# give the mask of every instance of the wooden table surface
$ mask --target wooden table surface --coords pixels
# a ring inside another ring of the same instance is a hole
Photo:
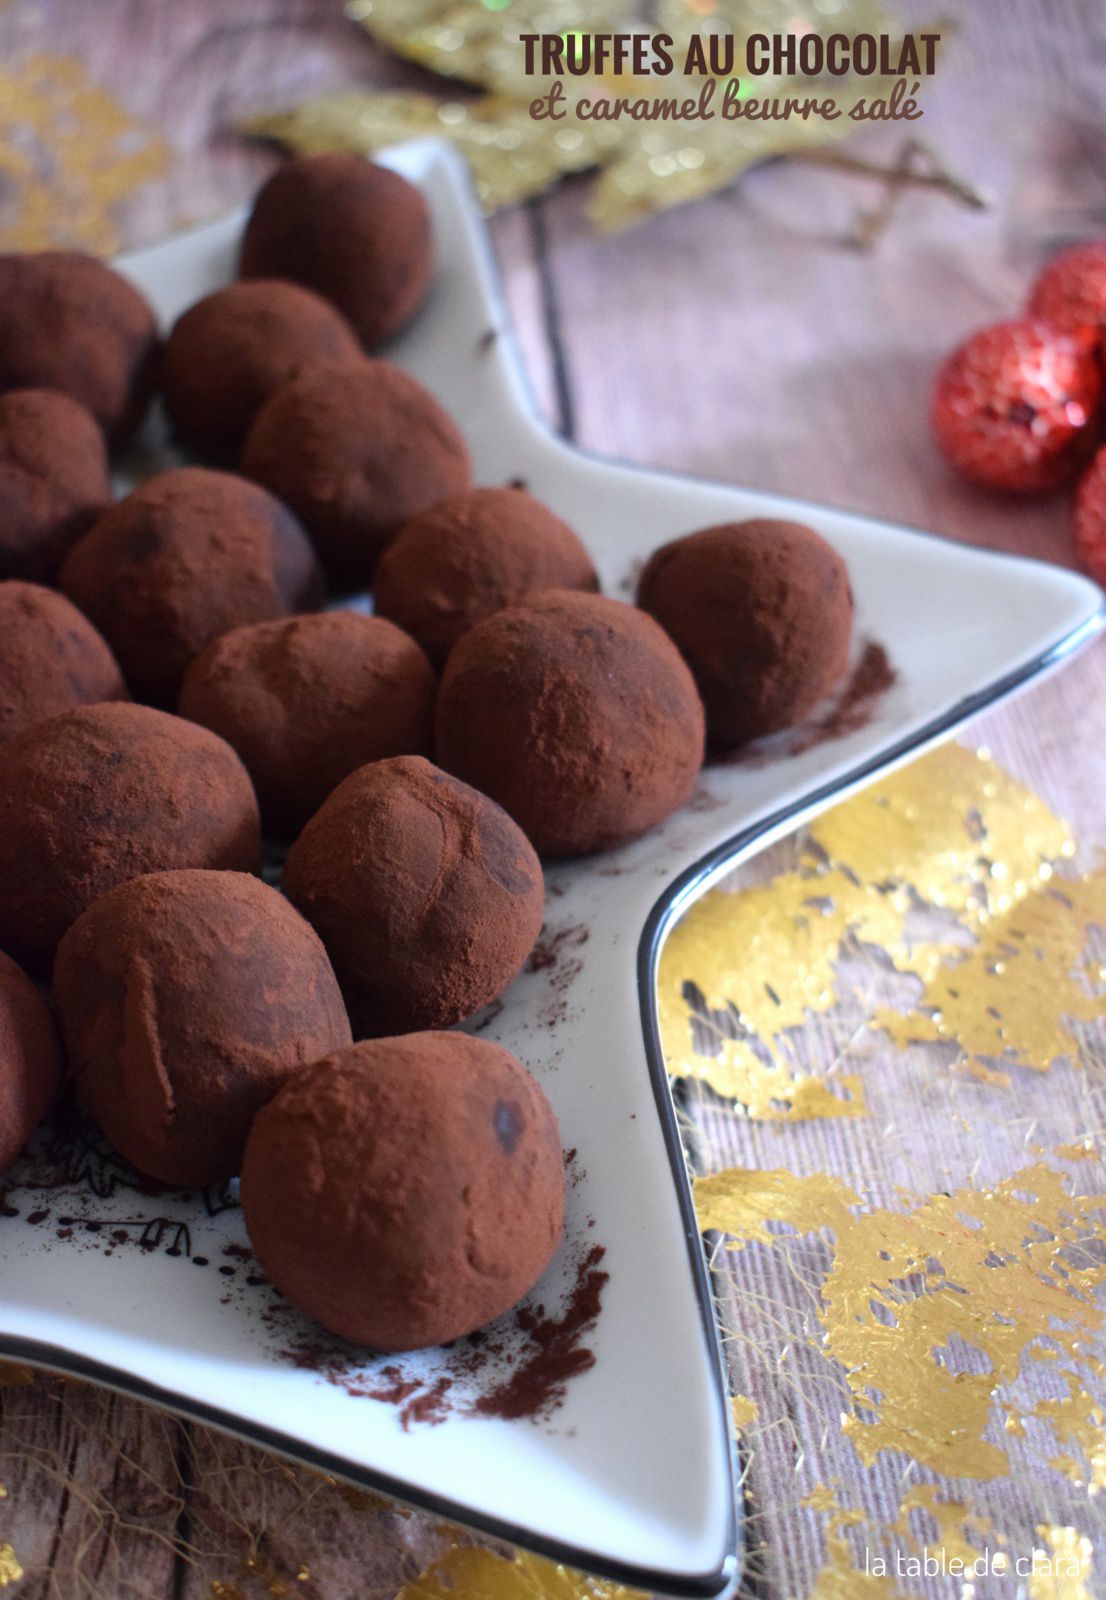
[[[936,80],[926,89],[922,134],[949,166],[992,197],[983,213],[922,190],[904,194],[881,240],[867,251],[848,244],[858,213],[879,202],[881,186],[807,161],[769,166],[691,209],[658,217],[625,234],[597,237],[585,217],[586,179],[494,219],[492,229],[518,334],[542,405],[572,439],[603,454],[798,495],[1069,564],[1072,551],[1066,500],[1006,501],[974,493],[948,474],[931,445],[925,410],[934,367],[953,342],[977,325],[1016,311],[1034,267],[1060,242],[1106,229],[1106,9],[1096,0],[945,0],[957,27]],[[23,1597],[135,1594],[175,1600],[294,1593],[312,1600],[390,1596],[443,1541],[435,1526],[316,1483],[256,1451],[84,1387],[41,1380],[0,1389],[0,1476],[7,1488],[0,1526],[26,1572],[13,1590]],[[0,95],[33,58],[77,57],[86,75],[170,145],[167,171],[118,207],[118,225],[127,242],[141,243],[241,202],[274,160],[233,133],[237,119],[348,84],[425,81],[381,52],[328,0],[10,0],[0,8]],[[972,730],[1088,837],[1104,839],[1106,644],[1067,671]],[[769,1530],[763,1595],[806,1594],[819,1555],[784,1518]],[[876,162],[894,159],[903,135],[895,129],[864,134],[850,149]],[[0,226],[17,227],[25,193],[0,170]],[[914,5],[907,14],[931,19],[933,7]]]

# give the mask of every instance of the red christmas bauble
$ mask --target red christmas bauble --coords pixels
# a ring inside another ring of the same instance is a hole
[[[1054,488],[1070,478],[1093,442],[1092,428],[1102,392],[1102,378],[1092,345],[1029,321],[1008,321],[985,328],[968,339],[948,359],[938,374],[932,397],[931,418],[938,443],[951,464],[967,479],[992,489],[1031,492]]]
[[[1106,587],[1106,447],[1098,452],[1081,481],[1075,498],[1074,519],[1074,533],[1077,552],[1084,568],[1096,581]]]
[[[1029,315],[1062,332],[1075,333],[1092,328],[1098,337],[1106,333],[1106,240],[1077,245],[1064,251],[1051,261],[1035,282],[1029,302]]]

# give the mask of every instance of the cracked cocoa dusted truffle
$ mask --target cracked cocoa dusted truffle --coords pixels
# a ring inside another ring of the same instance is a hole
[[[61,587],[104,633],[114,649],[132,689],[141,698],[163,706],[174,706],[187,665],[212,641],[233,627],[313,608],[322,601],[322,576],[305,533],[287,508],[255,484],[231,474],[188,466],[153,476],[105,513],[71,552],[61,571]]]
[[[520,830],[494,802],[418,757],[398,757],[361,767],[342,782],[293,844],[285,862],[284,891],[321,935],[341,982],[356,1036],[449,1026],[497,997],[519,972],[541,929],[544,883],[538,859]]]
[[[281,497],[303,521],[333,581],[353,588],[369,582],[378,556],[405,522],[437,501],[469,487],[472,464],[458,428],[432,395],[419,382],[388,362],[365,359],[351,365],[315,365],[287,383],[262,407],[246,439],[241,470]]]
[[[458,637],[483,618],[524,598],[529,592],[547,588],[597,590],[598,582],[592,560],[574,532],[539,501],[516,487],[478,488],[440,502],[406,524],[378,562],[373,581],[375,611],[399,624],[417,639],[437,665],[443,662]]]
[[[214,734],[180,718],[136,704],[108,703],[75,709],[36,724],[4,746],[0,769],[0,945],[37,972],[47,968],[62,934],[93,900],[118,884],[148,872],[187,866],[256,871],[260,864],[260,834],[256,799],[246,771],[234,751]]]
[[[40,253],[0,255],[0,390],[35,388],[62,390],[87,408],[114,446],[124,442],[140,421],[153,388],[158,346],[155,315],[141,293],[125,278],[97,258],[74,251],[49,251]]]
[[[335,1334],[382,1351],[400,1351],[443,1343],[471,1332],[507,1311],[542,1275],[562,1237],[565,1178],[558,1123],[541,1087],[511,1054],[495,1044],[456,1033],[427,1033],[360,1043],[318,1062],[290,1080],[259,1114],[248,1137],[240,1194],[250,1240],[262,1269],[283,1294]]]
[[[419,190],[401,176],[354,153],[336,152],[296,157],[277,169],[259,192],[245,231],[239,272],[242,278],[288,278],[311,289],[333,303],[344,314],[367,349],[373,349],[399,331],[417,311],[427,294],[433,259],[433,242],[428,207]]]
[[[182,870],[152,873],[123,883],[97,899],[70,927],[58,947],[52,989],[78,1098],[119,1152],[139,1170],[166,1183],[196,1188],[222,1181],[239,1172],[247,1134],[256,1112],[290,1077],[320,1057],[350,1044],[351,1034],[337,982],[318,936],[278,892],[253,877],[235,872]]]
[[[259,280],[231,284],[198,301],[177,320],[167,341],[162,366],[161,383],[167,411],[179,437],[198,454],[216,462],[235,464],[250,424],[262,405],[281,385],[309,363],[357,360],[361,350],[353,330],[333,305],[292,282]]]
[[[52,581],[64,556],[112,501],[105,436],[88,410],[64,393],[42,389],[22,389],[0,394],[0,576],[38,581]]]
[[[847,568],[835,550],[808,526],[769,518],[703,529],[657,549],[642,573],[637,600],[670,634],[689,663],[706,708],[709,739],[718,745],[736,745],[800,722],[836,684],[846,669],[854,611]]]
[[[64,1068],[60,1044],[50,1009],[42,994],[14,961],[0,952],[0,1172],[8,1169],[50,1108],[61,1086]]]
[[[437,757],[446,769],[489,794],[513,816],[541,855],[566,856],[586,854],[624,843],[657,824],[689,798],[703,759],[704,713],[689,670],[669,638],[652,619],[625,603],[600,596],[548,590],[484,620],[459,639],[447,661],[435,711]]]
[[[120,670],[108,646],[92,625],[64,596],[41,586],[13,581],[0,582],[0,747],[34,723],[81,705],[129,698]]]
[[[406,634],[384,619],[344,609],[240,628],[223,635],[191,665],[181,690],[180,713],[223,736],[238,751],[257,789],[263,817],[275,832],[294,835],[347,775],[366,763],[401,754],[429,752],[436,678],[423,650]]]

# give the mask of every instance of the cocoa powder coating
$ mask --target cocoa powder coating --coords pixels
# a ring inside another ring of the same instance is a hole
[[[449,1026],[497,997],[520,970],[541,929],[544,883],[538,861],[522,832],[494,802],[419,757],[400,757],[363,766],[344,780],[308,824],[286,857],[284,891],[322,937],[341,982],[356,1036]]]
[[[121,275],[93,256],[71,251],[49,251],[40,253],[0,255],[0,390],[36,388],[60,390],[79,402],[93,415],[113,446],[125,442],[140,421],[154,386],[158,349],[155,314],[141,293]]]
[[[52,582],[66,553],[112,501],[105,437],[96,421],[82,405],[64,393],[41,389],[22,389],[0,394],[0,577]]]
[[[688,799],[703,760],[704,712],[689,670],[669,638],[651,618],[627,604],[596,595],[548,591],[485,619],[456,642],[443,674],[436,710],[436,749],[441,765],[494,798],[513,816],[541,855],[580,856],[624,843],[657,824]]]
[[[846,565],[836,551],[809,527],[785,520],[756,519],[705,529],[668,543],[654,553],[641,575],[637,602],[668,631],[689,663],[705,705],[709,739],[717,745],[733,746],[800,722],[825,697],[846,671],[854,610]]]
[[[180,703],[181,714],[212,729],[237,749],[257,789],[263,817],[274,833],[295,834],[344,778],[363,764],[396,755],[429,753],[436,678],[424,652],[413,639],[385,619],[343,610],[248,626],[224,634],[193,663],[184,681]]]
[[[88,620],[62,595],[41,586],[12,580],[0,583],[0,747],[36,722],[84,704],[130,698],[111,649]]]
[[[433,243],[428,206],[419,190],[399,175],[354,153],[336,152],[297,157],[280,166],[259,192],[245,231],[239,272],[242,278],[286,278],[315,291],[336,306],[349,321],[366,349],[373,349],[399,331],[420,307],[428,291],[433,259]]]
[[[436,1345],[465,1335],[500,1315],[525,1295],[544,1271],[562,1237],[565,1179],[557,1120],[541,1088],[512,1055],[497,1045],[455,1033],[423,1033],[357,1044],[298,1073],[258,1115],[247,1143],[240,1190],[246,1225],[257,1258],[269,1278],[289,1299],[335,1334],[385,1352]]]
[[[353,330],[336,309],[311,291],[287,281],[260,280],[230,284],[197,302],[178,319],[167,342],[162,366],[162,387],[169,418],[182,441],[207,460],[235,464],[248,429],[263,403],[286,381],[311,362],[346,361],[358,358],[361,350]]]
[[[64,1068],[60,1043],[50,1009],[42,994],[14,961],[0,952],[0,1171],[8,1169],[50,1108],[61,1086]]]
[[[71,552],[61,571],[61,588],[99,627],[113,647],[133,691],[143,699],[165,707],[174,706],[185,669],[208,644],[233,627],[309,609],[322,602],[322,576],[305,533],[289,510],[258,486],[232,474],[188,466],[152,476],[104,514]]]
[[[424,386],[388,362],[365,359],[350,365],[314,365],[281,387],[262,408],[248,434],[242,456],[242,470],[284,500],[303,521],[333,582],[350,588],[369,583],[377,558],[405,522],[438,501],[469,487],[471,462],[459,429]]]
[[[260,864],[260,834],[256,799],[248,775],[232,748],[206,729],[144,706],[112,702],[79,708],[36,724],[5,745],[0,766],[0,945],[37,972],[48,968],[60,936],[91,902],[118,884],[150,871],[190,866],[256,871]]]
[[[445,500],[410,520],[380,558],[374,577],[375,609],[415,636],[436,664],[441,664],[458,638],[478,621],[542,588],[596,590],[599,584],[591,558],[572,529],[535,498],[518,488],[478,488]]]
[[[247,1134],[256,1113],[287,1079],[315,1059],[348,1045],[352,1038],[337,982],[318,936],[278,892],[253,877],[237,872],[177,870],[137,877],[98,898],[68,930],[58,948],[52,988],[77,1096],[119,1152],[139,1170],[165,1183],[195,1188],[223,1181],[239,1171]]]

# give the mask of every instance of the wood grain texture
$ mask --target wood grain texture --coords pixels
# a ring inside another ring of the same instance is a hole
[[[907,193],[879,246],[862,253],[843,243],[879,188],[812,163],[774,164],[690,210],[653,219],[629,234],[598,238],[585,222],[582,183],[495,219],[492,229],[519,338],[542,410],[582,445],[604,454],[810,498],[1067,563],[1073,559],[1066,502],[999,501],[969,491],[945,470],[930,441],[925,411],[933,368],[954,341],[978,324],[1016,311],[1034,267],[1058,242],[1106,228],[1106,174],[1101,153],[1106,107],[1106,14],[1098,0],[959,0],[942,8],[957,24],[919,130],[951,166],[995,196],[989,212],[966,212],[941,195]],[[28,1574],[15,1592],[37,1600],[93,1594],[191,1600],[294,1592],[308,1600],[387,1600],[442,1541],[439,1529],[319,1481],[304,1504],[304,1480],[274,1458],[120,1399],[51,1379],[0,1391],[0,1539],[12,1542]],[[329,0],[11,0],[0,8],[0,58],[8,65],[34,53],[75,56],[137,118],[159,129],[173,148],[169,174],[128,201],[120,220],[133,244],[240,204],[274,159],[233,135],[236,119],[352,83],[422,82],[419,76],[378,52]],[[970,730],[1092,840],[1103,836],[1105,645],[1068,671]],[[756,1564],[759,1592],[774,1599],[805,1592],[824,1552],[811,1518],[778,1519]],[[719,1160],[779,1162],[779,1133],[762,1127],[740,1142],[703,1111]],[[817,1448],[800,1413],[761,1468],[765,1482],[787,1474],[801,1450]],[[850,148],[874,160],[893,160],[900,134],[866,133]],[[823,1123],[808,1132],[807,1157],[831,1156],[837,1130]],[[932,6],[897,8],[928,22]]]

